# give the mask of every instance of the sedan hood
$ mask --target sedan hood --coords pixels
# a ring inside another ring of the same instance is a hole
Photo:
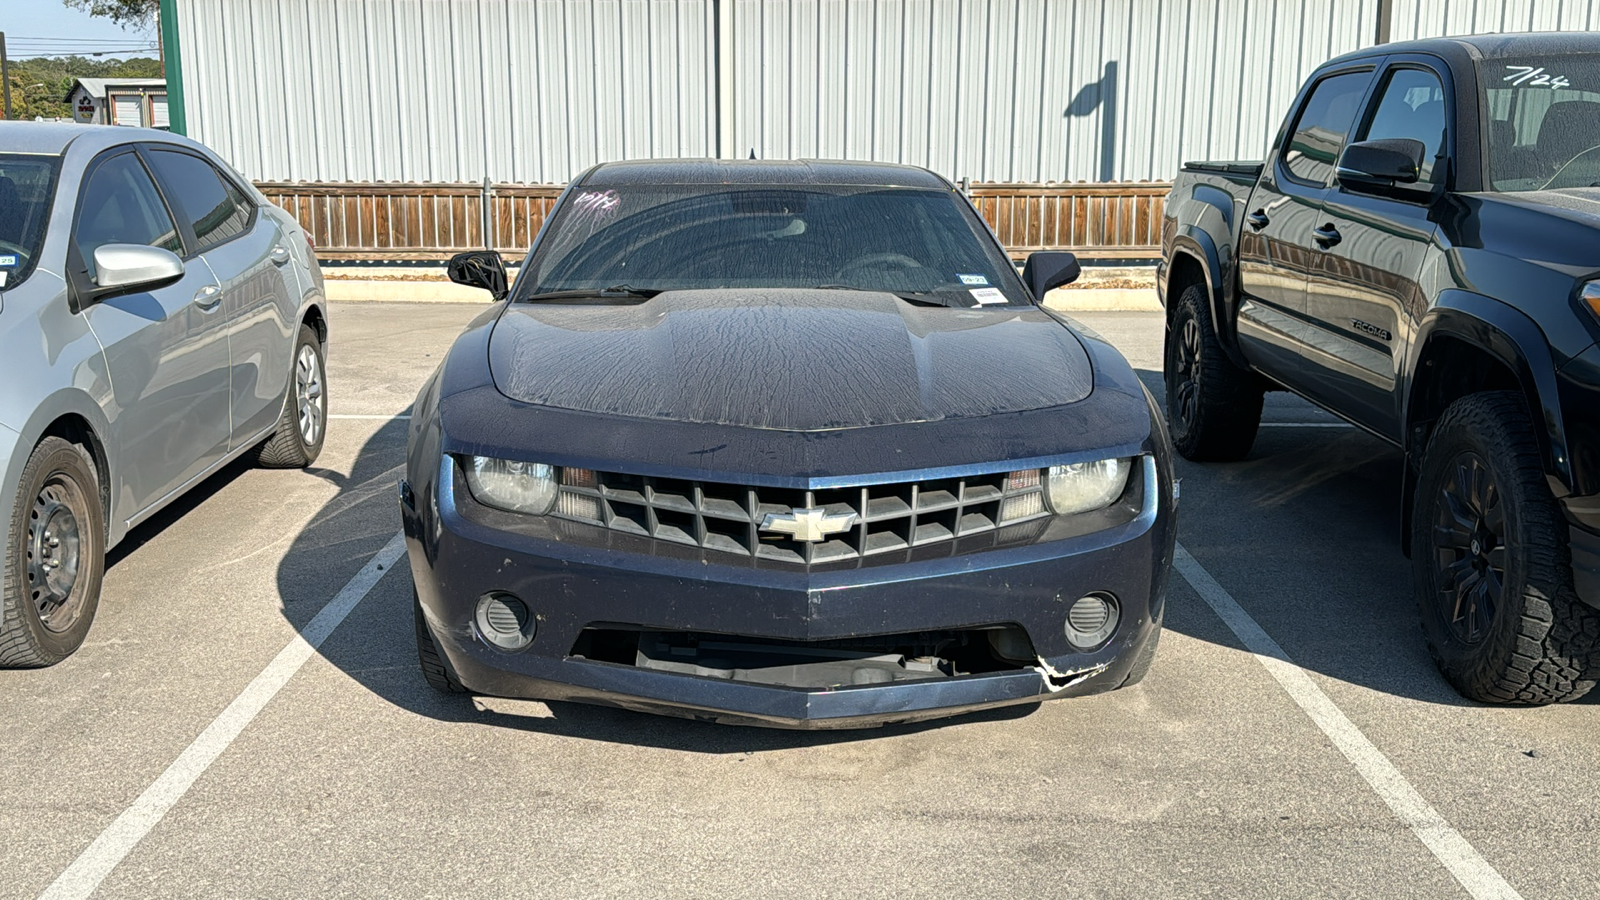
[[[498,391],[517,401],[571,410],[633,417],[793,431],[809,431],[913,423],[1023,411],[1073,403],[1089,396],[1093,375],[1085,349],[1063,324],[1036,308],[962,309],[917,306],[888,294],[857,291],[742,289],[668,292],[636,305],[511,304],[495,326],[489,347],[489,365]]]

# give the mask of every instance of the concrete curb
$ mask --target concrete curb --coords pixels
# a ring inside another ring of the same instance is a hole
[[[324,286],[329,302],[403,302],[488,304],[490,298],[484,291],[447,282],[431,281],[380,281],[327,279]],[[1047,297],[1045,304],[1048,308],[1071,312],[1104,311],[1158,311],[1162,308],[1153,289],[1068,289],[1052,291]]]
[[[1163,307],[1154,288],[1134,289],[1058,289],[1047,294],[1044,305],[1052,309],[1069,312],[1108,311],[1161,311]]]

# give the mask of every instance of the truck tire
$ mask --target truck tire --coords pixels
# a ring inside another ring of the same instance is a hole
[[[429,629],[418,598],[413,589],[414,601],[414,618],[416,642],[421,671],[428,684],[440,693],[455,694],[465,693],[466,689],[456,679],[440,653]]]
[[[1416,599],[1428,647],[1445,679],[1464,697],[1482,702],[1537,705],[1572,700],[1590,691],[1600,673],[1600,612],[1584,604],[1574,593],[1566,524],[1546,483],[1530,417],[1521,396],[1513,392],[1487,392],[1464,397],[1449,406],[1433,431],[1424,453],[1414,501],[1412,540]]]
[[[57,437],[47,437],[33,450],[22,472],[6,545],[3,580],[0,590],[0,667],[34,668],[54,665],[76,651],[88,633],[98,606],[104,570],[105,526],[98,476],[92,459],[82,447]]]
[[[311,464],[320,453],[326,433],[327,405],[324,349],[316,332],[310,325],[301,324],[292,359],[290,381],[283,408],[274,433],[256,451],[256,464],[269,468],[303,468]]]
[[[1182,292],[1175,307],[1167,339],[1164,370],[1169,427],[1174,446],[1185,458],[1196,461],[1236,461],[1244,458],[1252,446],[1260,423],[1264,390],[1260,377],[1240,368],[1225,356],[1212,326],[1206,289],[1203,285],[1191,285]]]

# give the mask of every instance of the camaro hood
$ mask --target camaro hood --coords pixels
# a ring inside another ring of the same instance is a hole
[[[641,303],[622,305],[511,304],[495,326],[489,345],[489,366],[498,391],[517,401],[576,411],[687,422],[798,431],[914,423],[1024,411],[1068,404],[1087,398],[1094,378],[1087,353],[1071,331],[1038,308],[958,309],[914,305],[888,294],[858,291],[741,289],[667,292]]]

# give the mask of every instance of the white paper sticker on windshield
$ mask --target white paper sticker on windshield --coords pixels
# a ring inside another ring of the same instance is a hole
[[[19,257],[13,254],[11,255],[0,255],[0,267],[17,267]]]
[[[1008,302],[1005,296],[999,289],[991,288],[973,288],[969,292],[980,306],[985,305],[1004,304]]]
[[[964,285],[977,285],[981,286],[990,284],[987,277],[981,274],[961,274],[957,276]]]
[[[6,284],[8,273],[4,271],[0,271],[0,288],[3,288]]]
[[[1548,87],[1555,89],[1570,87],[1570,82],[1562,75],[1551,75],[1542,67],[1508,65],[1506,69],[1508,73],[1502,80],[1517,86],[1542,87]]]

